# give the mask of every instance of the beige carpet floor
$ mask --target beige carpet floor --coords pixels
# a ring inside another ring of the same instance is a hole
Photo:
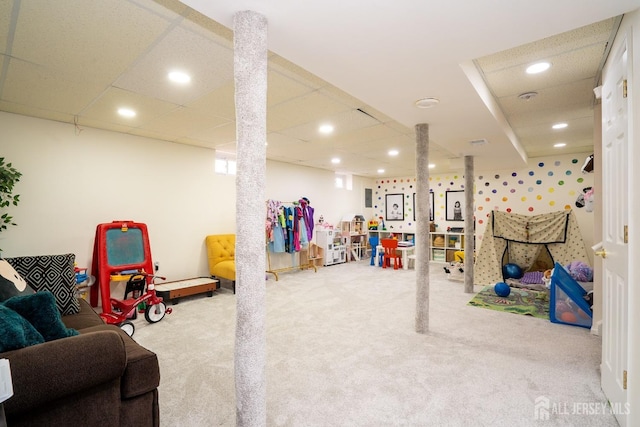
[[[281,273],[279,281],[267,279],[267,426],[616,426],[615,418],[603,406],[606,401],[599,384],[600,339],[583,328],[554,324],[547,320],[489,310],[466,305],[474,295],[463,293],[463,283],[448,280],[440,264],[431,264],[430,332],[424,336],[414,333],[415,293],[415,270],[380,269],[362,261],[310,270]],[[147,324],[142,316],[136,320],[135,340],[158,354],[161,372],[160,410],[161,426],[235,426],[233,352],[236,297],[227,289],[221,289],[212,297],[192,296],[172,306],[174,311],[159,323]]]

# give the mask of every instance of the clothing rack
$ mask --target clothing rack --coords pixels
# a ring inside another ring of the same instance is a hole
[[[318,256],[318,251],[317,246],[309,240],[306,247],[301,247],[297,252],[284,252],[291,254],[291,265],[280,268],[273,268],[271,264],[271,258],[268,237],[265,246],[267,257],[268,268],[266,272],[274,275],[276,282],[279,278],[278,273],[289,271],[298,270],[312,269],[317,272],[315,261],[322,258]],[[291,205],[298,206],[300,205],[299,201],[287,202],[275,201],[282,205]],[[296,253],[300,255],[297,264],[296,262]],[[265,202],[268,208],[269,201]]]
[[[291,264],[293,265],[290,266],[274,269],[271,266],[271,261],[270,252],[266,246],[267,257],[268,263],[268,269],[266,272],[274,275],[276,281],[278,281],[278,273],[295,270],[299,270],[312,269],[317,273],[317,268],[315,264],[315,260],[322,258],[315,256],[310,256],[310,249],[312,245],[315,246],[314,244],[310,242],[308,247],[301,250],[297,252],[300,258],[298,265],[295,265],[295,257],[296,253],[291,253],[292,259]],[[305,254],[304,257],[306,259],[306,263],[302,262],[303,258],[303,254]]]

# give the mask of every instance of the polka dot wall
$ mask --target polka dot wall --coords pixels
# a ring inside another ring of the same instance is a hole
[[[593,174],[586,174],[581,171],[585,159],[590,153],[531,159],[526,168],[506,169],[498,171],[477,173],[475,179],[474,200],[476,224],[476,235],[480,240],[486,225],[486,220],[492,210],[496,210],[528,215],[532,215],[568,209],[573,209],[576,214],[585,209],[576,206],[576,201],[586,188],[591,187],[593,183]],[[417,183],[415,177],[383,178],[375,182],[373,212],[379,221],[381,216],[385,221],[387,229],[400,231],[415,230],[414,201]],[[430,175],[430,189],[433,193],[434,209],[434,222],[439,230],[445,230],[449,227],[462,227],[463,223],[446,220],[447,214],[447,192],[464,190],[464,173],[451,173]],[[404,202],[403,221],[387,221],[386,200],[397,200],[400,196]],[[455,195],[449,193],[452,199]]]

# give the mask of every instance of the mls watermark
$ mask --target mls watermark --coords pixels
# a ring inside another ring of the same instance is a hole
[[[620,414],[627,415],[631,412],[629,403],[621,404],[623,403],[595,402],[554,402],[546,396],[539,396],[535,399],[534,408],[534,420],[549,420],[550,416],[579,415],[586,415],[590,416],[603,415],[613,415]]]

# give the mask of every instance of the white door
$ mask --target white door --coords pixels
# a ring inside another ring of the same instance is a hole
[[[602,276],[603,296],[603,319],[601,381],[602,388],[612,406],[619,424],[624,427],[628,424],[625,412],[627,399],[626,382],[628,334],[628,249],[626,235],[626,228],[629,224],[628,203],[628,157],[629,125],[627,113],[628,109],[626,94],[627,78],[627,50],[626,42],[610,57],[604,76],[602,92],[602,148],[603,164],[602,171],[603,187],[602,196],[603,214],[602,245],[605,252],[603,262]]]

